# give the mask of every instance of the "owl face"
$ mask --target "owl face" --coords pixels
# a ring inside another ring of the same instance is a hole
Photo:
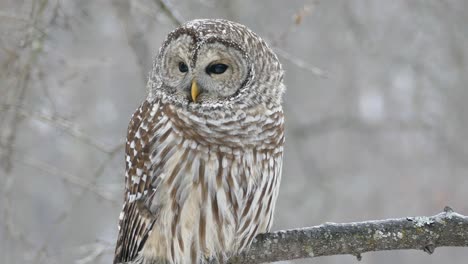
[[[238,92],[247,82],[249,75],[250,66],[247,62],[247,56],[242,50],[237,47],[229,45],[221,40],[214,38],[203,41],[203,43],[198,42],[191,35],[183,34],[176,39],[170,42],[166,48],[162,57],[161,74],[161,79],[163,83],[163,87],[168,93],[172,93],[179,101],[196,104],[212,104],[219,102],[228,100]]]
[[[231,108],[248,107],[255,106],[259,104],[280,104],[284,88],[282,81],[283,72],[276,56],[266,43],[254,33],[244,26],[233,22],[217,19],[202,19],[188,22],[169,34],[161,49],[154,65],[149,84],[150,92],[149,97],[155,96],[168,100],[172,104],[193,110],[207,110],[220,109],[224,111]]]

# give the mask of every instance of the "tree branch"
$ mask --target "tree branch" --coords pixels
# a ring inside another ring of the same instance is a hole
[[[157,0],[156,2],[159,4],[162,11],[167,14],[174,24],[178,26],[182,25],[185,20],[173,7],[171,2],[168,0]]]
[[[468,217],[454,212],[447,206],[442,213],[429,217],[424,216],[340,224],[328,223],[319,226],[269,233],[258,235],[249,250],[230,259],[229,263],[234,264],[247,263],[252,264],[324,256],[347,254],[353,255],[360,259],[362,253],[373,251],[411,249],[419,249],[431,254],[438,247],[454,246],[468,247]]]
[[[328,223],[318,226],[261,234],[256,237],[249,250],[244,252],[229,259],[228,264],[255,264],[323,256],[341,255],[348,254],[356,256],[359,261],[362,253],[374,251],[412,249],[422,250],[432,255],[436,247],[468,247],[468,217],[454,212],[450,207],[446,207],[442,213],[430,217],[424,216],[337,224],[333,223]],[[133,261],[121,264],[139,264],[143,262],[141,258]],[[217,260],[211,260],[209,264],[217,264]]]

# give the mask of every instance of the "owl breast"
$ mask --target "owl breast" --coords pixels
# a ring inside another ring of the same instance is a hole
[[[214,257],[223,259],[248,246],[257,234],[268,231],[272,225],[273,211],[276,201],[281,174],[284,136],[283,131],[283,115],[280,109],[254,109],[257,115],[250,113],[239,113],[212,119],[181,109],[177,109],[159,102],[152,104],[149,117],[155,124],[153,136],[147,140],[152,143],[147,145],[147,158],[144,165],[150,186],[146,205],[156,220],[141,253],[145,259],[161,259],[170,263],[201,263],[205,258]]]

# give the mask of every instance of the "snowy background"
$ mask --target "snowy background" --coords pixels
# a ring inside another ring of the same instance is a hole
[[[446,204],[467,216],[468,209],[468,1],[443,0],[347,1],[304,0],[284,1],[210,0],[174,1],[171,7],[176,17],[186,20],[207,17],[225,18],[243,23],[268,40],[278,53],[286,71],[285,109],[287,121],[287,142],[282,186],[276,212],[275,230],[314,225],[326,222],[345,222],[439,213]],[[16,264],[111,263],[117,232],[117,222],[122,200],[124,169],[123,147],[126,128],[131,115],[145,96],[145,85],[152,59],[167,33],[175,28],[174,20],[157,0],[0,0],[0,263]],[[466,248],[441,248],[431,256],[419,251],[365,253],[360,263],[466,263],[468,252]],[[358,263],[353,256],[336,256],[297,261],[292,263]]]

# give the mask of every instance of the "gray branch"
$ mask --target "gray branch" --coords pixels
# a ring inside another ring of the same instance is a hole
[[[233,257],[227,262],[231,264],[255,264],[314,257],[349,254],[356,256],[359,261],[362,253],[374,251],[411,249],[422,250],[432,255],[437,247],[468,247],[468,217],[454,212],[450,207],[446,207],[442,213],[430,217],[424,216],[402,218],[338,224],[334,223],[327,223],[319,226],[280,231],[258,235],[255,239],[249,250]],[[141,258],[134,261],[123,264],[139,264],[144,262]],[[219,263],[215,260],[207,261],[211,264]]]
[[[353,255],[360,259],[362,253],[373,251],[411,249],[423,250],[431,255],[437,247],[468,247],[468,217],[454,212],[447,206],[442,213],[429,217],[424,216],[340,224],[328,223],[319,226],[282,231],[258,235],[248,251],[232,258],[229,263],[234,264],[247,263],[251,264],[290,260],[295,259],[347,254]]]
[[[161,10],[168,15],[168,16],[174,24],[178,26],[182,25],[185,20],[173,7],[171,2],[168,0],[158,0],[155,2],[159,3]]]

